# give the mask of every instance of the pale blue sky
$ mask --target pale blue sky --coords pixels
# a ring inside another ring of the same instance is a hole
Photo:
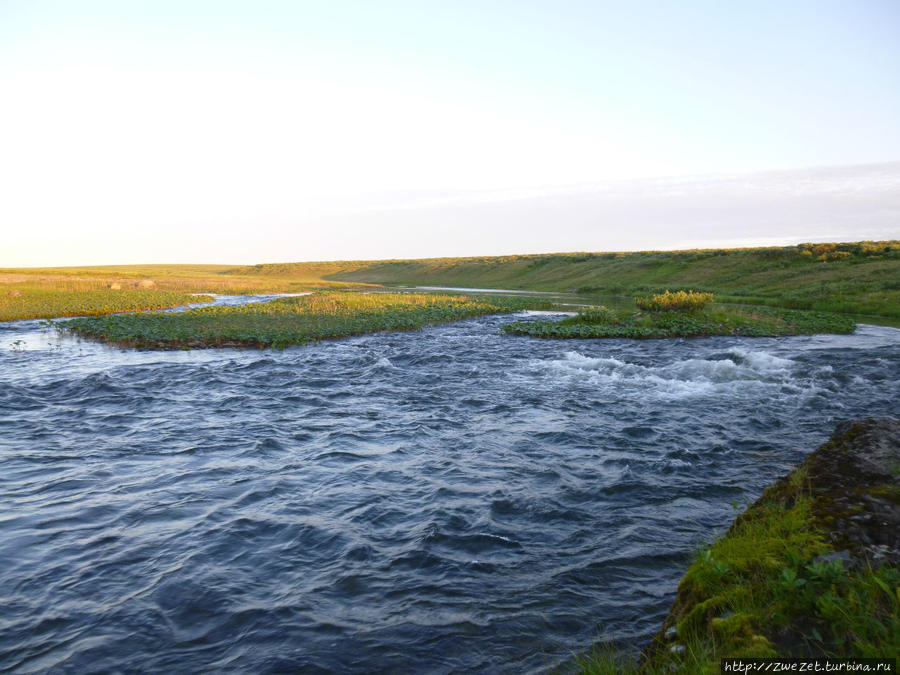
[[[268,260],[519,253],[508,209],[439,209],[438,202],[482,204],[539,196],[549,187],[574,186],[591,191],[626,179],[728,174],[900,160],[900,3],[895,0],[842,2],[345,2],[57,2],[0,0],[0,148],[1,219],[14,238],[0,253],[0,265],[150,262],[253,262]],[[621,250],[648,241],[660,249],[685,241],[720,244],[729,209],[718,200],[719,219],[688,233],[667,234],[665,210],[642,231],[629,231],[629,209],[572,212],[572,203],[527,224],[528,251]],[[834,237],[834,225],[800,213],[801,238]],[[750,220],[741,239],[766,244],[765,228]],[[453,232],[445,239],[429,236],[429,221]],[[735,203],[744,223],[754,201]],[[631,187],[624,191],[637,209],[641,201]],[[562,226],[571,232],[564,242],[553,236]],[[428,201],[418,220],[409,210]],[[889,233],[897,222],[872,225]]]

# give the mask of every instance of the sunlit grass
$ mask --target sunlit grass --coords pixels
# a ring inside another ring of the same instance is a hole
[[[0,269],[0,294],[6,288],[31,288],[47,290],[83,291],[106,290],[110,285],[118,284],[124,289],[135,288],[144,283],[151,283],[155,289],[186,292],[211,292],[221,294],[242,294],[292,292],[329,288],[343,288],[361,285],[325,279],[324,275],[345,269],[353,263],[304,263],[301,268],[285,275],[259,272],[256,267],[236,267],[232,265],[124,265],[80,267]]]
[[[120,312],[167,308],[212,299],[209,297],[199,297],[179,292],[141,289],[63,290],[28,287],[0,288],[0,321],[73,316],[86,316]]]

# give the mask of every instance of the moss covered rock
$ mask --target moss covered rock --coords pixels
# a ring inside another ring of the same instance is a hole
[[[839,425],[833,437],[790,473],[771,486],[746,512],[739,516],[724,537],[698,555],[679,586],[677,596],[663,626],[642,654],[639,671],[654,672],[660,670],[711,671],[721,657],[780,656],[896,657],[900,648],[900,420],[865,420]]]

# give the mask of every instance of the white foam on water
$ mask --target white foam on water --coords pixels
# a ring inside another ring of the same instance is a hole
[[[691,462],[677,458],[665,458],[659,461],[665,466],[676,468],[686,468],[694,466]]]
[[[734,354],[744,361],[748,365],[755,370],[762,372],[773,372],[789,370],[795,365],[792,360],[778,357],[763,351],[754,351],[738,348],[731,348],[730,353]]]
[[[637,390],[667,397],[686,397],[713,394],[720,390],[729,391],[736,387],[759,386],[794,386],[798,384],[793,375],[796,362],[762,351],[734,348],[715,358],[692,358],[676,360],[665,364],[648,366],[625,361],[612,357],[590,357],[576,351],[565,352],[561,358],[531,362],[532,367],[555,378],[590,382],[600,387],[623,391]]]
[[[512,539],[502,535],[485,532],[478,532],[478,536],[500,540],[509,543],[517,543]]]

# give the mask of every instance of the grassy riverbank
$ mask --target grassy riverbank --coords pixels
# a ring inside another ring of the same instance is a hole
[[[725,536],[700,552],[682,580],[670,614],[639,662],[616,659],[611,653],[599,653],[581,662],[584,673],[718,673],[722,657],[866,657],[897,658],[900,647],[900,539],[897,526],[900,510],[900,422],[868,420],[845,427],[797,468],[766,491],[733,525]]]
[[[596,308],[559,321],[515,322],[503,327],[507,333],[542,338],[634,338],[641,339],[725,335],[755,337],[775,337],[803,334],[836,333],[841,334],[852,333],[855,328],[854,321],[844,316],[828,313],[778,309],[766,307],[734,307],[714,305],[696,312],[651,312],[635,313]]]
[[[720,301],[781,306],[787,308],[900,317],[900,241],[821,244],[766,248],[617,253],[582,253],[373,262],[354,270],[329,274],[328,279],[377,283],[547,290],[636,295],[689,288],[716,293]]]
[[[64,329],[78,335],[125,347],[166,349],[224,347],[283,347],[318,340],[351,336],[374,332],[418,329],[424,325],[452,321],[487,314],[511,312],[536,305],[533,300],[514,298],[472,298],[461,296],[384,293],[322,292],[307,296],[280,299],[267,303],[235,307],[219,306],[200,308],[180,313],[121,315],[71,320],[64,324]]]
[[[167,308],[186,304],[212,300],[209,296],[195,296],[180,292],[142,289],[68,291],[64,290],[27,287],[4,290],[0,289],[0,321],[76,316],[89,316],[113,313]]]
[[[589,294],[636,295],[691,288],[716,294],[718,301],[852,314],[878,321],[878,317],[900,319],[900,240],[760,248],[614,253],[572,253],[408,260],[276,263],[245,266],[223,265],[141,265],[52,268],[0,269],[0,293],[24,289],[104,292],[113,283],[129,289],[142,282],[152,282],[156,289],[180,292],[212,292],[230,294],[301,291],[373,284],[402,285],[425,285],[538,290]]]

